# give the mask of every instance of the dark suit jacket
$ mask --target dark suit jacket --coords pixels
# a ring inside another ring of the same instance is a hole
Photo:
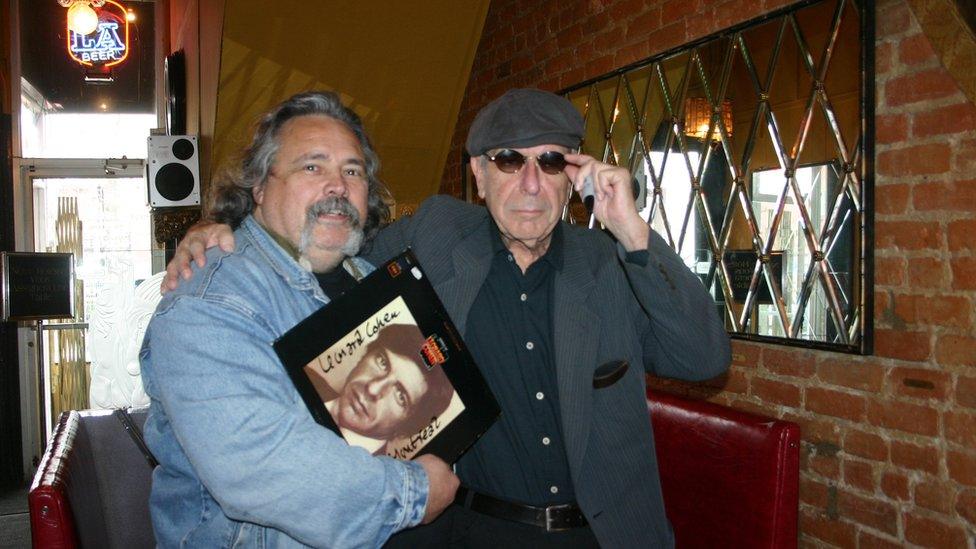
[[[730,361],[730,343],[712,300],[699,280],[653,230],[649,243],[650,259],[646,268],[622,262],[623,250],[602,232],[565,225],[565,265],[555,280],[553,322],[555,358],[562,423],[568,460],[578,501],[603,547],[666,547],[674,545],[672,532],[664,510],[653,439],[646,406],[644,370],[654,375],[691,380],[709,379],[725,372]],[[460,332],[465,333],[469,310],[487,275],[491,258],[490,221],[486,208],[439,196],[426,200],[412,217],[396,222],[380,233],[365,257],[376,264],[411,246]],[[631,366],[621,380],[599,390],[593,387],[593,371],[600,365],[614,359],[626,359]]]

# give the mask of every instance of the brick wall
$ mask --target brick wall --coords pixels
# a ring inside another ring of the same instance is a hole
[[[806,546],[889,547],[912,545],[935,547],[972,547],[976,539],[976,218],[976,112],[938,60],[905,0],[877,1],[877,90],[875,356],[865,357],[735,341],[733,369],[721,387],[669,385],[670,389],[698,394],[735,407],[793,420],[804,428],[801,473],[801,544]],[[474,114],[485,103],[511,87],[532,86],[556,90],[755,17],[790,2],[771,0],[573,0],[526,2],[495,0],[491,6],[461,112],[442,192],[459,195],[460,147]]]

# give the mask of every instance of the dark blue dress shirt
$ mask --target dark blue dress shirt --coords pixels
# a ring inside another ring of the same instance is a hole
[[[493,255],[489,273],[470,310],[464,339],[503,410],[501,417],[459,461],[456,470],[463,483],[477,491],[505,499],[535,505],[546,505],[570,502],[575,500],[561,427],[553,348],[552,307],[555,273],[563,267],[562,225],[556,225],[548,251],[523,273],[501,240],[497,227],[492,224]]]

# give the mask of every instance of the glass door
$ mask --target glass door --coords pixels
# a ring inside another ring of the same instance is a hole
[[[32,208],[30,220],[33,251],[73,253],[75,274],[75,318],[45,322],[41,334],[41,360],[35,363],[35,385],[40,393],[38,400],[41,446],[62,411],[111,406],[119,401],[137,404],[146,401],[138,375],[138,342],[131,335],[146,315],[147,299],[154,307],[158,291],[138,293],[139,284],[152,276],[153,257],[150,218],[142,160],[111,161],[55,160],[38,160],[22,169],[24,195],[30,197]]]

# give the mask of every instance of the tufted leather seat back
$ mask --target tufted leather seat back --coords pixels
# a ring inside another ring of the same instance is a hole
[[[797,546],[799,450],[800,428],[794,423],[756,415],[708,402],[692,400],[649,389],[647,394],[666,508],[675,533],[677,548],[793,548]]]
[[[151,547],[155,545],[148,507],[152,470],[148,457],[128,431],[118,412],[85,410],[63,412],[36,473],[28,496],[33,547],[56,548],[91,547],[108,548],[130,548]],[[146,417],[146,408],[130,411],[130,428],[141,429]]]

